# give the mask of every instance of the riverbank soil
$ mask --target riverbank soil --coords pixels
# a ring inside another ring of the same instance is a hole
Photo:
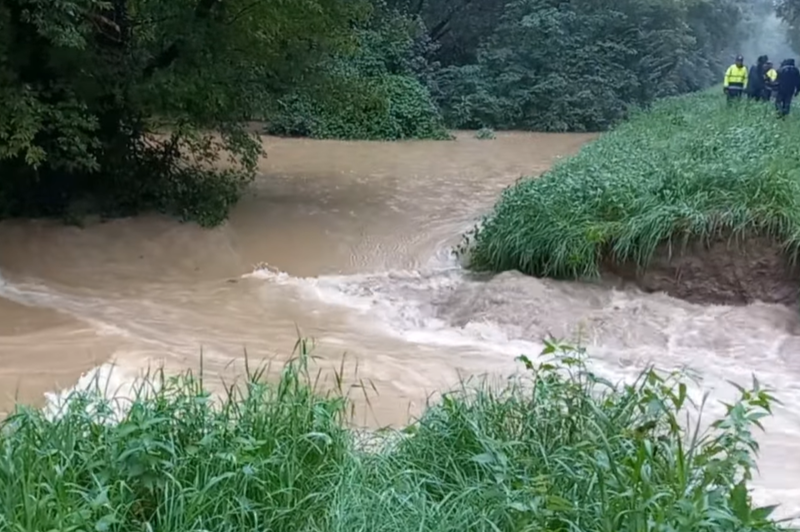
[[[736,239],[720,237],[709,242],[695,241],[684,245],[680,243],[666,244],[659,246],[649,265],[644,270],[631,263],[617,264],[610,260],[604,261],[603,268],[606,278],[615,278],[634,283],[645,292],[664,292],[671,296],[699,304],[742,305],[758,301],[792,306],[800,303],[800,268],[789,264],[781,247],[773,240],[763,237]]]

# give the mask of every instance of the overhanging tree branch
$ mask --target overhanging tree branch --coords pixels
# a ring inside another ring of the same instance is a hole
[[[153,76],[157,71],[169,67],[179,56],[186,39],[179,38],[149,62],[144,69],[142,78],[147,79]],[[199,0],[194,11],[194,20],[207,20],[210,16],[215,6],[221,4],[221,0]]]
[[[242,8],[235,14],[229,19],[224,22],[228,25],[232,24],[240,18],[263,2],[263,0],[255,0],[255,1]]]
[[[443,37],[449,30],[449,25],[456,15],[463,11],[471,4],[473,0],[462,0],[460,3],[450,8],[441,21],[432,27],[429,32],[429,38],[433,41],[437,41]]]

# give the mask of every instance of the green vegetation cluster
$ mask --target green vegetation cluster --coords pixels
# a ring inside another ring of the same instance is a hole
[[[293,2],[262,2],[207,0],[164,2],[152,0],[65,0],[54,3],[46,0],[3,0],[0,9],[0,216],[61,215],[77,210],[112,215],[155,209],[211,225],[219,223],[253,176],[262,144],[247,133],[243,123],[287,85],[298,83],[319,64],[318,55],[355,45],[348,24],[367,14],[355,3],[335,0],[300,0]]]
[[[596,277],[603,259],[647,265],[658,245],[668,241],[677,245],[718,235],[768,235],[784,246],[787,256],[796,260],[800,246],[800,177],[796,162],[800,156],[800,123],[792,118],[777,121],[773,107],[746,102],[729,108],[716,91],[665,99],[645,112],[641,112],[536,179],[525,179],[505,190],[494,210],[465,240],[461,249],[474,269],[501,271],[515,269],[533,275],[560,278]]]
[[[376,2],[372,15],[363,26],[355,29],[357,45],[354,49],[333,56],[320,65],[320,75],[316,80],[297,87],[295,91],[278,101],[273,108],[265,110],[264,119],[267,123],[267,132],[279,135],[358,140],[447,139],[451,136],[446,129],[440,113],[427,88],[415,74],[426,67],[425,58],[419,55],[419,40],[425,29],[419,20],[389,9],[385,4]]]
[[[686,2],[651,0],[573,0],[489,0],[483,3],[470,0],[379,0],[367,25],[357,30],[360,45],[355,53],[340,54],[323,67],[325,83],[301,87],[268,115],[270,132],[327,138],[440,138],[441,124],[457,129],[513,129],[547,131],[601,131],[625,117],[630,106],[647,105],[657,98],[694,91],[718,82],[752,24],[774,8],[767,2],[749,2],[737,0],[693,0]],[[397,117],[416,116],[417,127],[397,127]]]
[[[0,9],[0,216],[60,216],[94,212],[110,216],[154,209],[210,225],[219,223],[254,176],[262,145],[244,124],[261,119],[272,133],[326,138],[367,139],[450,138],[445,128],[565,130],[602,130],[626,116],[631,106],[646,106],[658,98],[700,89],[718,80],[743,37],[753,34],[758,21],[776,9],[769,0],[402,0],[300,0],[289,2],[194,0],[167,3],[145,0],[3,0]],[[790,26],[794,16],[787,0],[780,11]]]
[[[547,343],[540,363],[521,358],[527,372],[504,389],[482,386],[447,394],[404,431],[371,441],[346,428],[347,392],[323,394],[309,386],[308,351],[301,342],[300,356],[286,367],[279,382],[269,386],[256,371],[244,385],[231,387],[226,400],[216,403],[192,375],[150,380],[121,417],[114,410],[119,406],[90,390],[75,394],[59,416],[49,418],[38,410],[21,408],[3,422],[0,431],[0,529],[11,531],[45,530],[119,532],[213,530],[218,532],[295,531],[355,532],[579,530],[613,532],[688,530],[699,532],[769,532],[784,529],[770,517],[774,507],[753,507],[748,488],[758,447],[751,431],[769,411],[775,399],[755,381],[707,431],[683,426],[682,415],[703,409],[691,401],[683,374],[663,375],[648,369],[632,384],[613,385],[587,370],[585,352],[559,343]]]
[[[776,13],[788,28],[789,44],[795,49],[800,49],[800,0],[775,0]]]

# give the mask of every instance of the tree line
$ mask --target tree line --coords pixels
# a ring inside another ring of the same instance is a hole
[[[255,173],[262,144],[246,129],[247,121],[262,120],[270,133],[328,138],[363,139],[447,138],[449,128],[480,128],[567,131],[602,131],[624,117],[631,107],[647,106],[655,99],[697,90],[717,83],[744,39],[755,31],[766,13],[782,16],[791,39],[795,39],[800,0],[783,0],[776,8],[770,0],[266,0],[0,0],[0,216],[69,216],[89,211],[111,216],[153,209],[212,225],[220,222]]]

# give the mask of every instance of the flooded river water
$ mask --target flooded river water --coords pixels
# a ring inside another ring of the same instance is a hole
[[[352,382],[360,378],[376,389],[357,422],[372,426],[403,423],[433,392],[453,386],[461,375],[514,372],[516,355],[538,353],[542,336],[581,337],[602,372],[616,378],[632,375],[651,361],[665,370],[687,365],[698,371],[715,399],[733,395],[727,379],[748,384],[752,373],[776,389],[782,403],[763,438],[757,496],[761,502],[783,502],[782,516],[800,511],[800,333],[797,310],[760,303],[746,307],[696,306],[661,295],[534,279],[508,272],[487,281],[471,277],[459,268],[448,250],[493,204],[502,190],[523,174],[538,174],[592,138],[588,135],[505,134],[492,141],[478,141],[466,132],[455,142],[354,143],[264,138],[268,157],[261,162],[262,176],[225,225],[211,231],[159,217],[146,216],[75,228],[47,222],[0,223],[0,411],[9,409],[15,399],[40,405],[99,372],[112,388],[122,386],[147,366],[163,365],[168,371],[199,367],[201,349],[206,376],[239,372],[245,347],[251,360],[287,359],[300,332],[315,339],[321,366],[339,365],[344,355]]]

